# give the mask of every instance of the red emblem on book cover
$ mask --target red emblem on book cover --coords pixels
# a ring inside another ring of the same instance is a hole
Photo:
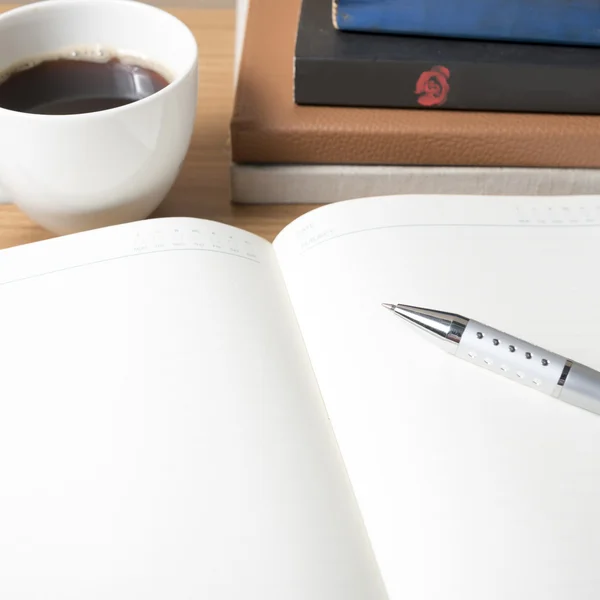
[[[415,94],[419,95],[418,99],[418,103],[423,106],[430,107],[439,106],[445,103],[450,89],[448,82],[450,75],[450,70],[443,66],[434,66],[428,71],[423,72],[420,76],[416,84]]]

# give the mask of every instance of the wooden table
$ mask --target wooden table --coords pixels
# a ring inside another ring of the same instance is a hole
[[[190,216],[215,220],[243,228],[271,240],[288,223],[308,210],[313,209],[316,205],[283,205],[247,206],[230,204],[229,170],[230,154],[228,145],[229,125],[233,99],[233,60],[235,15],[233,10],[173,9],[171,12],[187,24],[196,36],[199,48],[200,76],[199,98],[196,125],[188,156],[177,181],[169,195],[153,216]],[[53,235],[39,227],[12,205],[0,205],[0,249],[49,238]],[[10,9],[10,5],[2,5],[0,12]]]

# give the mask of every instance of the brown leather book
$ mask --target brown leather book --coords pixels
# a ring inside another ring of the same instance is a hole
[[[430,109],[379,109],[307,106],[296,106],[293,99],[293,76],[295,44],[301,0],[251,0],[248,15],[231,126],[232,161],[240,163],[426,165],[533,167],[600,167],[600,116],[468,112]]]

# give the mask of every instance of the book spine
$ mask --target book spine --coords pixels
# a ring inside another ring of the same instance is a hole
[[[593,0],[583,0],[576,2],[568,0],[457,0],[450,2],[443,0],[332,0],[334,27],[341,31],[347,31],[473,39],[600,46],[600,4]]]
[[[599,115],[600,111],[600,78],[594,65],[573,67],[569,65],[548,67],[531,63],[517,65],[498,62],[447,62],[443,64],[432,64],[421,61],[338,58],[334,60],[296,57],[294,79],[294,102],[299,105],[341,106],[365,108],[387,108],[519,112]]]

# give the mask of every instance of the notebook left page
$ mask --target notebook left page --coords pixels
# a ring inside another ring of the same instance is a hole
[[[0,593],[0,597],[15,600],[156,600],[193,598],[267,600],[384,600],[383,586],[355,503],[271,246],[258,237],[224,225],[189,219],[158,219],[70,236],[0,252]]]

